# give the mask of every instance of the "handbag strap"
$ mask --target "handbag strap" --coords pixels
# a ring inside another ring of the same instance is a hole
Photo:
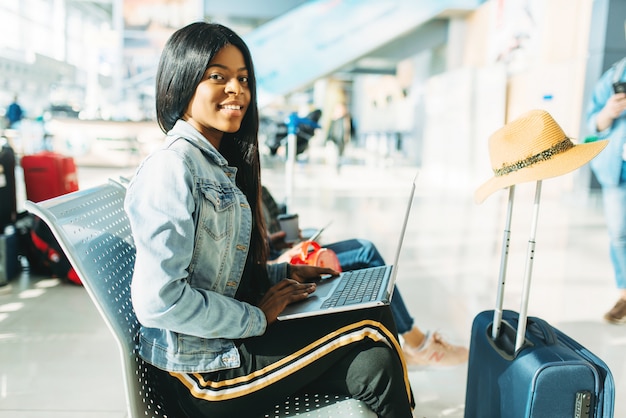
[[[305,262],[309,254],[309,248],[313,246],[313,252],[318,251],[321,247],[317,242],[313,241],[303,241],[301,245],[301,252],[299,256],[302,261]]]

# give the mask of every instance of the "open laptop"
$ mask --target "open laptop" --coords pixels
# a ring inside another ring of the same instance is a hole
[[[345,272],[337,277],[319,280],[316,290],[305,300],[288,305],[278,316],[279,321],[320,315],[390,304],[393,293],[397,275],[399,258],[414,197],[417,178],[417,174],[412,183],[407,207],[401,230],[393,264]],[[348,295],[341,295],[342,292],[353,292]]]

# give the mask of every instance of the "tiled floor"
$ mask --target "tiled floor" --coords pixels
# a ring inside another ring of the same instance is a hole
[[[120,364],[115,343],[82,288],[51,279],[21,274],[0,297],[0,417],[23,418],[117,418],[126,416]],[[478,207],[471,200],[472,190],[465,187],[440,188],[425,176],[420,179],[400,262],[398,286],[419,326],[424,329],[440,330],[452,341],[468,345],[473,316],[494,305],[507,193],[499,192]],[[616,417],[626,417],[626,326],[605,325],[600,318],[616,299],[608,256],[606,232],[596,196],[570,186],[575,175],[544,181],[538,228],[529,314],[544,318],[585,345],[608,363],[616,381]],[[396,162],[384,164],[379,161],[368,165],[346,165],[340,173],[322,164],[297,164],[294,171],[294,193],[290,210],[299,213],[301,227],[320,226],[333,221],[322,237],[323,243],[360,236],[374,241],[387,259],[391,260],[415,167]],[[466,366],[451,369],[411,371],[410,377],[417,400],[416,417],[462,417],[465,393]],[[518,310],[524,269],[534,189],[531,185],[520,185],[516,196],[505,308]],[[269,161],[264,166],[264,182],[279,199],[286,195],[285,169],[282,164]],[[78,167],[80,186],[85,188],[106,180],[108,176],[129,175],[133,170]]]

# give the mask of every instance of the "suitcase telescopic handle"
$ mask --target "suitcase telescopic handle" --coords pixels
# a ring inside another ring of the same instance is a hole
[[[515,350],[516,352],[522,348],[524,344],[527,325],[529,293],[533,267],[536,233],[542,181],[538,180],[536,184],[535,196],[530,235],[528,244],[525,271],[518,323],[515,342]],[[496,340],[500,333],[502,320],[503,304],[509,249],[511,230],[512,211],[514,202],[515,184],[509,187],[509,195],[502,248],[496,304],[494,312],[492,331],[492,340]]]
[[[492,339],[495,340],[497,339],[501,329],[503,307],[504,293],[510,241],[512,213],[515,191],[515,185],[509,186],[509,193],[504,232],[501,251],[501,260],[498,281],[498,285],[496,302],[496,306],[494,310],[494,315],[492,331]]]
[[[528,307],[531,281],[534,258],[534,253],[536,241],[536,234],[539,208],[541,191],[542,181],[538,179],[536,186],[530,235],[528,243],[527,255],[522,297],[520,307],[519,322],[517,330],[516,345],[516,351],[522,348],[525,338],[525,334],[527,325]]]

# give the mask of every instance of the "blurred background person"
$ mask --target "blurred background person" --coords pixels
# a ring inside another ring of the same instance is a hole
[[[626,84],[624,70],[626,63],[626,57],[613,65],[602,75],[596,84],[586,112],[586,119],[588,130],[600,139],[609,139],[609,145],[589,164],[602,188],[603,204],[604,213],[609,235],[610,255],[614,271],[616,284],[619,291],[619,299],[611,310],[603,316],[606,321],[616,324],[626,324],[626,158],[626,119],[624,111],[626,110]]]
[[[340,102],[335,105],[327,135],[326,143],[331,143],[335,145],[336,149],[336,167],[339,172],[346,146],[352,139],[354,132],[354,126],[353,121],[347,106],[344,102]]]
[[[6,112],[7,126],[10,129],[15,129],[18,123],[23,119],[24,113],[22,108],[18,102],[18,96],[15,94],[13,100],[8,107]]]

